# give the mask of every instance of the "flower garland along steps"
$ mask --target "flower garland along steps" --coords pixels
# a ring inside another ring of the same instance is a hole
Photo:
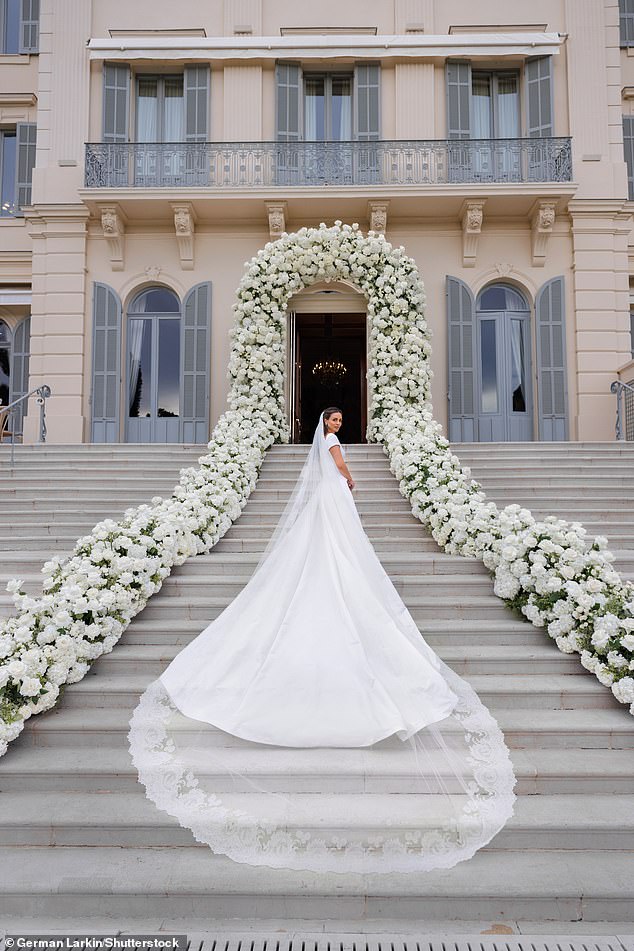
[[[349,281],[368,299],[370,420],[367,437],[381,443],[413,511],[447,552],[480,558],[493,575],[495,593],[537,625],[544,625],[562,651],[581,653],[581,663],[634,712],[634,588],[615,573],[605,539],[588,540],[580,524],[551,519],[537,522],[526,509],[511,505],[501,510],[488,500],[453,453],[432,413],[430,398],[430,336],[424,316],[425,296],[414,261],[379,235],[337,222],[333,228],[304,229],[268,244],[248,263],[238,290],[229,369],[229,409],[220,417],[198,466],[183,470],[172,497],[127,510],[121,520],[104,520],[78,542],[68,560],[52,559],[43,566],[43,596],[33,599],[22,592],[20,580],[8,583],[18,613],[0,625],[0,755],[22,730],[26,718],[53,707],[64,684],[80,681],[96,658],[111,651],[134,616],[139,613],[172,570],[192,555],[209,551],[239,515],[255,485],[266,449],[275,441],[289,441],[283,403],[287,305],[292,296],[316,281]]]

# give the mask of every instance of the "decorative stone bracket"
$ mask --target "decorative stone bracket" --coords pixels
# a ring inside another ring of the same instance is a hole
[[[537,202],[531,211],[531,238],[532,260],[533,266],[543,267],[545,263],[548,240],[553,231],[556,217],[556,201],[544,199]]]
[[[389,201],[383,202],[370,201],[368,204],[368,215],[370,227],[369,230],[380,234],[385,234],[387,227],[387,218],[389,206]]]
[[[286,230],[287,202],[265,202],[268,219],[269,231],[270,237],[275,240],[281,236]]]
[[[124,269],[125,244],[125,231],[126,219],[118,205],[104,205],[99,208],[101,215],[101,226],[108,245],[112,271],[120,271]]]
[[[187,203],[175,203],[171,205],[174,215],[174,222],[176,237],[180,254],[181,268],[184,270],[193,270],[194,266],[195,215],[191,204]]]
[[[487,199],[467,199],[463,204],[461,211],[461,218],[463,234],[463,267],[474,267],[476,263],[477,249],[483,221],[483,210]]]

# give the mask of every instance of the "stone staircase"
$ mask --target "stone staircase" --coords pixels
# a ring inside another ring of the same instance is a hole
[[[570,656],[561,654],[542,631],[513,616],[493,594],[489,576],[480,563],[443,554],[410,512],[379,446],[349,446],[347,460],[358,484],[356,500],[367,533],[430,646],[477,690],[504,730],[518,779],[516,815],[488,847],[452,870],[426,875],[331,876],[245,867],[213,853],[146,800],[130,761],[126,739],[129,717],[146,685],[156,678],[178,651],[227,605],[248,579],[298,473],[306,448],[275,446],[267,455],[258,484],[240,518],[212,551],[177,568],[109,655],[100,659],[81,683],[69,686],[56,710],[32,719],[0,763],[0,848],[1,918],[7,930],[18,924],[75,926],[80,920],[97,928],[114,921],[121,927],[203,930],[240,926],[346,930],[383,930],[398,920],[401,931],[439,922],[461,931],[502,923],[514,930],[564,932],[630,931],[634,893],[630,851],[634,846],[634,723],[624,707]],[[169,494],[181,467],[195,463],[200,446],[44,447],[17,447],[14,469],[3,446],[0,455],[0,616],[12,610],[4,588],[9,577],[25,578],[27,590],[38,591],[40,566],[50,554],[65,551],[98,520],[156,495]],[[630,490],[634,445],[607,444],[463,444],[455,449],[495,501],[524,503],[536,513],[580,519],[594,533],[607,534],[624,575],[634,575],[634,498]]]

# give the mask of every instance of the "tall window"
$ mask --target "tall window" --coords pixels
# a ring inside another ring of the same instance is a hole
[[[0,35],[1,43],[0,52],[7,54],[16,54],[20,52],[20,6],[21,0],[0,0]]]
[[[620,43],[621,47],[626,47],[634,45],[634,0],[619,0],[620,20]]]
[[[472,138],[515,138],[520,136],[519,75],[515,72],[489,72],[473,70],[472,75],[472,103],[473,115]]]
[[[40,0],[0,0],[0,54],[38,53],[39,44],[39,30]]]
[[[352,97],[353,77],[348,74],[315,74],[307,73],[304,77],[304,138],[308,141],[347,141],[352,139]]]
[[[17,201],[17,137],[15,131],[0,131],[0,217],[7,217],[14,216],[18,210]]]
[[[170,75],[166,76],[139,76],[137,80],[136,115],[136,137],[138,142],[147,143],[158,143],[183,142],[185,137],[184,85],[182,75]]]

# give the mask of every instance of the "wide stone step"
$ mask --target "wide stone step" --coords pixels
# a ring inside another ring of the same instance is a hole
[[[455,592],[450,603],[446,598],[429,595],[423,598],[414,596],[407,599],[407,605],[415,621],[426,619],[479,619],[504,617],[505,607],[492,593],[475,596],[470,596],[466,593]],[[175,598],[152,598],[143,610],[145,619],[169,622],[175,619],[192,619],[210,622],[227,606],[231,598],[210,596],[195,598],[191,597],[184,603]]]
[[[138,773],[132,762],[127,748],[81,749],[42,748],[34,755],[33,750],[26,746],[13,750],[2,769],[2,792],[19,793],[29,789],[41,792],[132,792],[138,789]],[[394,792],[394,759],[400,754],[386,755],[381,765],[369,766],[367,758],[355,757],[352,750],[309,750],[300,769],[298,755],[292,755],[293,771],[289,772],[289,758],[284,748],[245,749],[231,743],[231,753],[226,754],[238,772],[249,771],[266,783],[266,788],[288,793],[298,791],[320,795],[337,792],[354,782],[365,781],[377,793]],[[634,750],[611,750],[511,749],[511,757],[517,781],[515,791],[518,796],[562,794],[569,795],[613,794],[630,795],[634,778]],[[226,771],[211,764],[198,773],[213,783],[218,792],[234,790],[233,781]],[[413,770],[411,776],[411,790],[420,789],[420,776]],[[407,783],[409,774],[401,772],[396,781],[400,789]],[[325,758],[325,753],[338,755]]]
[[[554,644],[545,642],[540,646],[527,647],[520,645],[490,647],[478,645],[455,644],[439,647],[436,652],[455,671],[461,675],[470,673],[481,674],[505,674],[520,676],[529,668],[533,674],[579,675],[579,657],[561,653]],[[131,676],[139,674],[157,677],[164,671],[168,664],[180,651],[183,645],[167,643],[163,645],[117,645],[113,652],[98,659],[93,667],[95,675],[108,674]],[[191,634],[191,640],[197,635]]]
[[[464,649],[468,650],[468,645],[481,646],[493,645],[510,646],[521,644],[525,646],[543,645],[547,639],[545,631],[521,620],[515,620],[511,612],[505,612],[494,619],[476,619],[470,618],[465,620],[430,618],[419,620],[418,625],[426,640],[434,649],[441,645],[464,645]],[[168,625],[156,620],[146,619],[142,613],[132,621],[125,633],[125,644],[149,644],[160,646],[170,642],[180,646],[187,643],[200,632],[204,625],[193,619],[183,619],[171,620]]]
[[[470,574],[490,576],[483,564],[475,559],[445,554],[436,547],[436,551],[420,551],[386,552],[381,555],[381,561],[391,575],[418,573],[427,575]],[[201,575],[215,577],[234,575],[247,578],[251,576],[259,560],[258,553],[219,552],[216,545],[209,553],[192,557],[183,565],[174,567],[171,577],[189,577]],[[8,552],[3,556],[0,568],[0,579],[12,571],[19,571],[21,577],[29,584],[41,583],[42,554],[33,552]]]
[[[120,846],[125,848],[156,847],[209,848],[193,839],[189,830],[182,828],[174,818],[158,810],[140,790],[136,793],[95,794],[76,792],[54,797],[42,792],[5,793],[3,814],[0,818],[0,847],[15,846],[29,847]],[[498,851],[528,849],[561,850],[595,849],[628,850],[634,848],[634,815],[629,797],[614,795],[564,795],[520,797],[516,802],[514,815],[486,849]],[[372,816],[360,815],[351,796],[331,796],[328,802],[322,796],[316,805],[322,814],[327,806],[327,819],[314,826],[322,833],[350,829],[362,836],[388,825],[404,829],[421,827],[420,797],[372,795]],[[425,807],[433,809],[433,796]]]
[[[468,673],[464,677],[473,687],[484,704],[495,710],[503,707],[514,706],[527,708],[560,709],[586,708],[615,709],[620,706],[610,692],[594,678],[582,670],[578,675],[569,674],[564,677],[551,674],[510,676],[497,674],[489,675]],[[121,707],[132,710],[141,693],[155,677],[141,674],[127,676],[99,675],[91,672],[82,680],[65,688],[64,702],[72,707]]]
[[[521,919],[587,922],[611,920],[629,921],[634,894],[630,857],[622,851],[549,852],[548,863],[537,863],[531,850],[508,851],[502,855],[487,849],[451,870],[419,875],[331,875],[284,871],[240,865],[201,848],[127,849],[103,847],[52,849],[16,849],[8,846],[0,850],[0,880],[5,915],[76,919],[79,895],[82,917],[143,920],[207,921],[254,918],[275,922],[385,919],[386,912],[404,925],[409,920],[454,919],[459,908],[461,920],[492,921]]]
[[[14,524],[19,525],[64,523],[72,524],[77,522],[78,509],[83,518],[96,522],[108,516],[109,512],[128,508],[130,504],[108,505],[99,506],[86,504],[65,510],[53,503],[39,509],[24,506],[18,501],[9,508],[0,509],[0,525]],[[407,501],[397,496],[393,501],[358,500],[357,507],[360,515],[382,522],[388,520],[412,520],[411,507]],[[253,521],[265,519],[272,524],[276,524],[284,508],[284,502],[268,502],[249,500],[248,511],[244,511],[240,517],[245,521]],[[145,501],[150,502],[149,496]]]
[[[634,734],[628,709],[588,709],[557,710],[505,707],[496,711],[496,719],[504,734],[507,745],[515,749],[596,749],[609,750],[634,749]],[[68,708],[64,702],[53,710],[30,719],[12,751],[30,746],[41,748],[57,748],[126,749],[126,738],[129,728],[130,711],[122,708]],[[223,744],[232,743],[232,738],[226,734],[220,734]]]

